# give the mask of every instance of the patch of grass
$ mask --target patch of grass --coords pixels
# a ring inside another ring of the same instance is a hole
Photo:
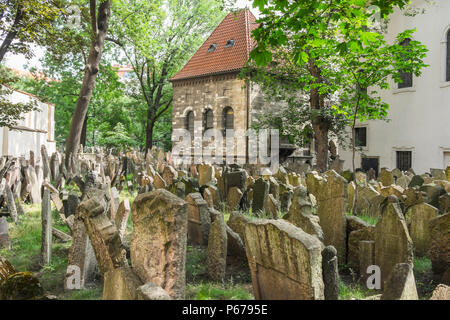
[[[250,292],[247,287],[241,285],[225,284],[220,284],[205,282],[207,283],[191,284],[186,285],[186,299],[193,300],[253,300],[254,298]]]
[[[433,280],[432,265],[431,260],[426,257],[416,257],[414,260],[414,275],[416,282],[416,286],[418,293],[420,299],[429,299],[431,296],[433,291],[437,285]]]
[[[356,283],[348,284],[340,280],[339,283],[339,300],[342,300],[363,299],[369,296],[377,294],[375,293],[377,292],[373,290],[369,290],[359,283]]]
[[[357,217],[361,218],[360,219],[368,223],[373,226],[376,225],[379,219],[379,218],[368,216],[362,215]]]
[[[194,245],[188,245],[186,255],[186,280],[190,282],[194,282],[201,278],[205,275],[206,250],[206,247],[198,246]]]
[[[62,299],[71,300],[102,300],[102,294],[103,290],[101,286],[98,286],[100,287],[89,289],[75,290],[67,293],[62,298],[61,296]]]

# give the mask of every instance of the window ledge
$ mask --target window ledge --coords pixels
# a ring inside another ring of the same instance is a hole
[[[409,87],[407,88],[399,88],[393,89],[393,94],[397,94],[409,92],[416,92],[416,88],[414,87]]]
[[[441,88],[450,87],[450,81],[446,81],[448,82],[441,82],[440,88],[441,86]]]

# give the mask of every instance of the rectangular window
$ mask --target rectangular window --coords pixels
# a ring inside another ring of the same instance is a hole
[[[401,70],[399,70],[400,74],[400,77],[402,81],[399,84],[398,82],[398,87],[399,89],[404,88],[408,88],[413,86],[413,76],[411,72],[404,72]],[[410,39],[406,39],[399,44],[404,47],[404,48],[409,46],[411,41]]]
[[[361,127],[359,128],[355,128],[355,147],[366,147],[367,145],[367,128],[365,127]]]
[[[412,166],[412,151],[398,151],[396,152],[397,156],[397,168],[403,171],[405,171],[409,170]]]

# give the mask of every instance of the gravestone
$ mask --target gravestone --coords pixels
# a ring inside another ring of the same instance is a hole
[[[233,211],[239,209],[239,205],[243,196],[243,194],[241,190],[237,187],[232,187],[228,190],[227,199],[227,203],[226,201],[227,208],[229,211]]]
[[[225,276],[226,267],[227,249],[227,238],[226,225],[223,219],[222,213],[221,214],[216,216],[216,217],[212,223],[209,234],[206,263],[206,273],[208,277],[212,280],[217,281],[222,281]]]
[[[42,233],[41,254],[41,259],[42,265],[48,265],[51,263],[52,245],[52,214],[51,205],[50,190],[46,189],[45,188],[42,201],[41,212]]]
[[[264,204],[264,209],[265,213],[270,215],[273,219],[278,219],[278,206],[279,206],[278,202],[272,194],[269,194],[266,199],[265,203]]]
[[[212,180],[214,176],[214,169],[211,165],[207,164],[202,164],[204,165],[199,165],[198,169],[199,177],[199,185],[202,186],[207,184],[212,181]]]
[[[244,241],[245,231],[245,224],[249,222],[250,218],[247,216],[241,213],[237,212],[231,212],[229,218],[227,222],[227,225],[235,232],[240,236],[243,241]]]
[[[375,241],[365,241],[365,240],[359,242],[359,250],[358,254],[359,262],[359,269],[361,282],[366,285],[367,278],[371,275],[367,273],[367,271],[368,267],[374,265],[375,263]]]
[[[432,268],[433,272],[439,280],[447,271],[450,267],[450,212],[432,219],[429,222],[430,235],[431,241],[429,250],[432,263]]]
[[[346,214],[347,192],[347,183],[345,179],[333,170],[325,172],[325,177],[319,177],[312,173],[308,174],[307,179],[308,192],[312,193],[315,197],[318,205],[317,214],[320,220],[320,225],[323,231],[325,245],[333,245],[336,249],[338,253],[338,260],[339,264],[346,264]]]
[[[411,180],[411,181],[408,185],[409,188],[418,187],[422,186],[424,183],[424,179],[420,176],[418,175],[414,175]]]
[[[169,165],[165,166],[162,176],[163,180],[165,181],[167,185],[171,185],[174,181],[174,180],[178,178],[178,172],[171,166]]]
[[[132,267],[144,284],[150,282],[161,287],[174,299],[184,299],[185,293],[185,274],[188,210],[188,203],[164,189],[160,189],[144,194],[138,195],[132,204],[132,214],[134,230],[130,246]]]
[[[256,300],[324,300],[324,285],[322,277],[322,244],[317,238],[310,235],[286,221],[280,220],[274,220],[256,219],[245,224],[245,246],[252,277],[253,292]]]
[[[301,229],[308,234],[316,236],[320,241],[323,241],[323,232],[319,222],[319,217],[312,214],[312,206],[305,187],[301,186],[295,187],[294,193],[293,200],[288,212],[283,218]]]
[[[116,213],[118,209],[120,201],[119,193],[118,192],[115,186],[110,189],[110,195],[111,199],[110,206],[109,215],[110,219],[114,221],[115,219]]]
[[[379,266],[381,271],[381,286],[389,276],[397,263],[413,263],[413,243],[408,232],[407,225],[399,205],[400,204],[391,202],[386,205],[382,212],[381,218],[376,225],[374,238],[375,242],[375,264]]]
[[[375,227],[367,223],[356,217],[352,216],[347,218],[348,243],[347,262],[348,266],[357,272],[363,273],[367,270],[359,270],[360,266],[360,241],[373,241],[374,237]],[[356,219],[359,223],[353,223]]]
[[[431,296],[430,300],[450,300],[450,286],[445,285],[443,284],[439,284],[435,289],[432,294],[432,298]]]
[[[431,168],[430,171],[431,174],[434,179],[439,180],[446,180],[446,172],[444,170],[440,169],[435,169]]]
[[[260,211],[264,211],[264,205],[267,197],[269,193],[269,182],[266,181],[262,178],[258,178],[255,182],[253,186],[253,194],[252,211],[255,215],[256,214]]]
[[[423,192],[425,192],[425,197],[424,201],[429,204],[435,207],[439,207],[439,197],[444,194],[445,194],[445,189],[440,185],[434,184],[436,183],[433,183],[429,184],[425,184],[421,186],[419,190]]]
[[[138,290],[143,284],[139,277],[134,273],[132,269],[127,266],[123,266],[125,267],[115,268],[109,271],[104,274],[103,295],[103,300],[138,300]]]
[[[390,186],[390,185],[394,184],[394,180],[392,172],[391,172],[385,168],[381,168],[381,171],[378,177],[378,181],[382,183],[384,187],[385,186]]]
[[[50,180],[51,176],[50,169],[50,164],[47,150],[45,145],[44,143],[41,147],[42,164],[43,174],[43,179]]]
[[[238,187],[243,193],[246,189],[246,172],[242,170],[239,171],[227,172],[223,174],[223,178],[225,197],[228,193],[231,187]]]
[[[392,271],[384,285],[384,290],[380,300],[418,300],[418,295],[412,265],[407,263],[400,263],[395,265]]]
[[[137,299],[140,300],[171,300],[170,296],[164,289],[149,282],[144,285],[140,286],[137,290]]]
[[[11,248],[11,244],[9,234],[9,225],[7,221],[6,217],[0,217],[0,249],[5,249],[9,250]]]
[[[430,205],[425,203],[421,203],[413,206],[408,209],[405,216],[409,230],[410,235],[414,245],[414,251],[416,255],[422,257],[428,255],[428,251],[430,246],[430,238],[429,221],[434,218],[438,216],[438,210],[434,207]]]
[[[185,202],[186,201],[188,205],[188,241],[197,244],[202,245],[206,245],[208,242],[209,230],[211,222],[207,203],[202,197],[200,193],[191,193],[186,196]]]
[[[338,300],[339,296],[339,277],[338,268],[337,253],[336,249],[332,246],[328,246],[323,249],[322,254],[322,267],[324,286],[324,296],[325,300]]]
[[[155,173],[154,178],[154,186],[156,189],[165,188],[166,188],[167,184],[165,180],[158,174],[160,173]]]
[[[439,197],[439,209],[443,214],[448,213],[450,212],[450,193],[447,193]]]
[[[8,207],[9,213],[14,222],[17,222],[18,220],[18,214],[15,201],[14,202],[14,197],[10,187],[8,184],[6,184],[4,189],[6,190],[4,192],[6,196],[6,202]]]

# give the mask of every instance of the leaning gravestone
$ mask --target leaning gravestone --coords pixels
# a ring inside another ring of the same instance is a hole
[[[209,230],[211,222],[207,203],[202,197],[200,193],[191,193],[186,196],[185,202],[186,201],[188,205],[188,240],[193,243],[201,245],[206,245],[208,242]]]
[[[132,214],[134,230],[130,248],[133,269],[144,283],[150,282],[163,288],[174,299],[184,299],[185,293],[185,271],[188,213],[188,203],[164,189],[160,189],[144,194],[138,195],[132,205]]]
[[[450,213],[448,213],[437,217],[429,221],[430,236],[431,240],[430,247],[430,253],[432,264],[432,269],[437,278],[441,279],[444,274],[449,271],[450,265]]]
[[[325,172],[325,178],[316,175],[312,173],[308,174],[307,178],[308,192],[312,193],[317,200],[318,205],[317,214],[320,219],[320,225],[323,231],[325,245],[333,245],[336,249],[338,253],[338,260],[339,264],[346,264],[346,215],[347,191],[347,183],[345,179],[333,170]]]
[[[438,210],[434,207],[430,205],[425,203],[421,203],[413,206],[409,208],[405,215],[406,220],[409,228],[409,232],[412,240],[414,244],[414,251],[417,256],[423,256],[427,255],[430,245],[430,241],[429,221],[434,218],[438,216]]]
[[[310,235],[286,221],[280,220],[274,220],[257,219],[248,222],[245,226],[245,246],[252,277],[253,291],[256,300],[324,300],[324,285],[322,277],[322,244],[317,238]]]
[[[233,211],[240,208],[239,207],[240,203],[243,196],[243,194],[241,190],[237,187],[233,187],[228,190],[226,205],[226,206],[229,211]]]
[[[397,263],[413,263],[413,243],[408,232],[407,225],[399,205],[398,203],[388,203],[382,212],[381,218],[375,228],[375,233],[374,237],[375,241],[375,264],[379,266],[381,271],[381,286],[389,276]]]
[[[129,216],[130,210],[130,204],[128,199],[124,199],[119,205],[115,218],[115,222],[120,236],[122,238],[125,232]]]

